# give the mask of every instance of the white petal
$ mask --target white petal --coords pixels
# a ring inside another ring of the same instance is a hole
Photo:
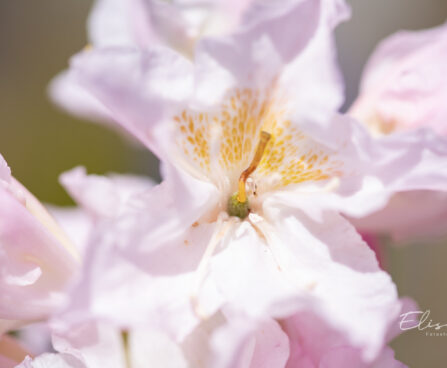
[[[111,123],[114,121],[110,111],[93,95],[81,85],[72,71],[68,70],[61,73],[52,80],[48,88],[50,97],[54,103],[68,112],[87,120],[91,120],[99,122]]]

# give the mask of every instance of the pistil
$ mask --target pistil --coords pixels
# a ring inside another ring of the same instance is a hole
[[[230,198],[228,204],[228,212],[231,216],[235,216],[239,217],[243,219],[248,215],[249,211],[249,206],[247,198],[246,189],[246,182],[249,176],[254,172],[261,161],[263,155],[266,147],[271,137],[271,135],[265,131],[261,131],[261,136],[253,159],[251,163],[248,168],[244,170],[240,176],[238,186],[238,192],[234,193]]]

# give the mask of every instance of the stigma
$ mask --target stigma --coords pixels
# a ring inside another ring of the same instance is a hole
[[[232,195],[229,199],[228,204],[228,212],[230,216],[235,216],[243,219],[248,216],[250,209],[246,192],[246,182],[249,177],[256,169],[261,161],[266,147],[272,135],[265,131],[261,131],[260,141],[259,142],[255,154],[251,163],[248,168],[244,170],[240,176],[238,183],[238,191]]]

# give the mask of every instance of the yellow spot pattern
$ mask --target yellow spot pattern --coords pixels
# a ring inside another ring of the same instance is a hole
[[[283,187],[292,184],[296,184],[308,181],[316,181],[325,180],[342,175],[341,168],[342,162],[334,159],[335,153],[329,152],[327,148],[309,138],[288,120],[273,120],[271,125],[263,127],[263,130],[271,132],[272,138],[265,150],[263,158],[259,165],[255,174],[257,178],[277,176],[279,179],[270,183],[274,188]]]
[[[325,148],[308,138],[295,126],[285,119],[286,111],[282,110],[279,101],[263,91],[247,89],[235,89],[225,100],[218,110],[212,110],[205,112],[199,112],[191,110],[184,110],[174,118],[178,134],[178,143],[189,162],[198,167],[200,171],[209,177],[215,171],[215,165],[219,165],[226,173],[233,174],[236,170],[239,175],[250,163],[259,140],[260,131],[264,130],[271,134],[272,138],[266,147],[263,158],[253,176],[258,180],[268,180],[273,175],[278,179],[268,186],[279,187],[311,180],[315,181],[328,179],[342,174],[340,170],[342,163],[331,159],[332,153],[328,152]],[[216,146],[213,142],[216,136],[217,131],[217,150],[214,154],[212,147]]]

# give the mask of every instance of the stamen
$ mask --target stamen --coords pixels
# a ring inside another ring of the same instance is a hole
[[[234,223],[234,219],[229,219],[228,221],[224,221],[222,216],[219,216],[217,220],[215,230],[207,247],[200,261],[197,269],[195,273],[195,281],[193,285],[193,289],[191,295],[191,304],[196,315],[203,320],[205,320],[209,317],[205,312],[201,310],[199,302],[199,297],[202,286],[203,287],[211,259],[217,247],[226,235],[228,231]]]
[[[123,331],[122,330],[121,335],[123,346],[125,362],[127,368],[132,368],[131,365],[131,360],[129,344],[129,335],[128,331]]]
[[[240,203],[244,203],[247,201],[246,190],[246,182],[248,178],[255,170],[259,164],[261,160],[266,147],[271,137],[271,135],[265,131],[261,131],[261,136],[260,141],[257,147],[256,152],[253,159],[251,163],[247,169],[243,171],[239,179],[238,192],[237,199]]]

